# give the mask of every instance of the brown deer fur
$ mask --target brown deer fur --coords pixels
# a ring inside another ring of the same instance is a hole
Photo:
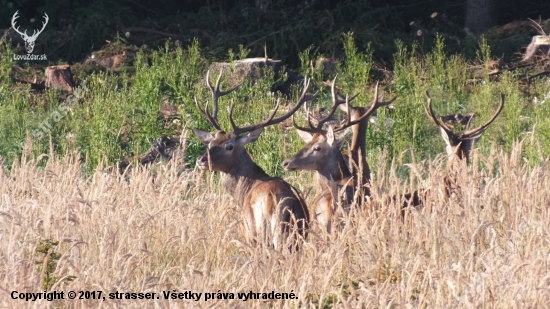
[[[221,173],[221,186],[230,193],[237,204],[242,205],[246,238],[251,242],[271,240],[277,250],[281,241],[281,232],[284,238],[289,235],[306,237],[309,220],[309,214],[306,204],[295,188],[280,178],[270,177],[253,161],[244,146],[257,140],[262,132],[264,127],[278,123],[291,116],[309,97],[306,96],[309,81],[305,80],[302,95],[296,104],[284,115],[274,119],[278,104],[275,110],[267,120],[261,123],[245,127],[238,127],[232,119],[233,105],[230,110],[230,120],[234,131],[227,133],[222,130],[217,120],[217,99],[223,95],[228,94],[236,88],[223,92],[219,90],[220,75],[215,88],[210,85],[208,73],[206,78],[208,86],[212,92],[213,102],[213,111],[210,115],[207,110],[202,110],[195,99],[196,106],[217,130],[215,134],[194,128],[195,135],[208,147],[206,153],[197,159],[197,165],[203,170],[217,171]],[[292,229],[297,226],[297,230]]]
[[[331,222],[337,205],[347,205],[353,202],[356,194],[369,195],[368,188],[361,185],[370,182],[370,170],[365,158],[366,133],[360,130],[366,130],[368,118],[377,108],[391,104],[395,99],[385,102],[378,102],[378,82],[375,88],[375,97],[371,105],[367,108],[355,108],[350,105],[348,100],[339,99],[334,91],[336,78],[331,85],[333,103],[332,108],[327,116],[317,122],[317,126],[313,126],[309,120],[310,128],[303,128],[295,125],[300,135],[306,144],[295,156],[284,161],[282,166],[287,170],[314,170],[319,181],[321,191],[316,197],[313,202],[314,213],[317,220],[329,233],[331,229]],[[354,135],[350,152],[353,162],[347,166],[344,154],[340,151],[341,143],[335,140],[334,132],[342,130],[351,126],[354,131]],[[333,115],[335,111],[342,103],[346,103],[343,111],[348,111],[346,124],[334,127],[330,127],[326,130],[322,129],[323,124]],[[363,192],[355,190],[359,186]],[[362,205],[362,195],[358,204]]]

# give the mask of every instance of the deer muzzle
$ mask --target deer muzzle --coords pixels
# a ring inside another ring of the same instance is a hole
[[[207,154],[203,154],[197,158],[196,165],[202,170],[208,170],[209,166],[208,162],[208,158]]]
[[[295,171],[297,169],[295,165],[293,160],[291,159],[287,159],[289,160],[285,160],[282,165],[283,165],[283,168],[287,171]]]

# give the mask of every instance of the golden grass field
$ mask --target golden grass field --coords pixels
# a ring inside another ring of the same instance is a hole
[[[511,152],[495,148],[486,157],[474,151],[471,165],[461,172],[457,180],[462,189],[462,196],[446,199],[439,183],[445,174],[446,157],[442,155],[410,166],[416,185],[405,184],[395,176],[395,166],[373,166],[374,178],[373,198],[382,204],[367,217],[357,210],[342,219],[347,223],[332,235],[323,235],[314,228],[299,252],[277,252],[266,246],[252,246],[244,242],[240,206],[233,204],[228,194],[217,187],[211,173],[183,171],[178,160],[151,168],[130,169],[124,176],[100,165],[91,176],[83,177],[78,160],[70,154],[60,157],[47,155],[37,158],[24,156],[9,169],[0,169],[0,308],[382,308],[550,308],[550,176],[546,160],[531,168],[522,158],[522,144],[518,142]],[[80,291],[101,291],[106,300],[46,300],[28,301],[11,299],[12,292],[44,292],[43,283],[49,278],[51,291]],[[383,204],[384,197],[417,188],[429,188],[424,209],[408,209],[404,220],[398,203]],[[296,300],[239,300],[237,292],[295,292]],[[216,298],[204,301],[164,299],[162,291],[213,293]],[[37,250],[48,239],[59,242],[52,250],[59,254],[50,273],[42,266],[48,262]],[[122,292],[155,292],[159,299],[145,300],[110,300],[107,293]],[[288,178],[303,192],[307,192],[311,184],[300,182],[303,173]],[[234,299],[217,299],[217,292],[234,293]]]

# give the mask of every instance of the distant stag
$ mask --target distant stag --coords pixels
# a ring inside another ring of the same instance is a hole
[[[302,93],[295,105],[286,113],[280,117],[274,118],[279,106],[278,102],[273,112],[265,121],[244,127],[238,127],[233,120],[233,114],[234,104],[230,106],[229,119],[234,131],[227,133],[222,130],[217,119],[218,107],[218,99],[222,96],[233,92],[239,85],[227,91],[220,91],[221,72],[214,87],[210,84],[209,71],[206,75],[206,83],[212,94],[212,113],[208,113],[208,103],[203,111],[195,97],[195,103],[200,112],[212,125],[216,130],[215,134],[197,129],[193,130],[201,142],[207,146],[207,151],[197,159],[197,165],[203,170],[217,171],[221,173],[221,185],[230,193],[237,204],[242,205],[246,238],[252,242],[260,239],[264,241],[271,239],[276,250],[279,246],[281,232],[285,239],[289,234],[301,235],[305,239],[309,222],[309,214],[306,204],[295,188],[280,178],[270,177],[255,163],[245,149],[245,145],[257,140],[265,127],[282,122],[296,112],[308,98],[307,93],[309,86],[309,80],[305,79]],[[296,225],[297,231],[293,229]]]
[[[352,203],[356,196],[361,196],[361,203],[363,195],[368,195],[368,189],[361,185],[370,180],[370,171],[365,158],[365,133],[360,130],[366,130],[369,116],[380,107],[391,104],[395,99],[385,102],[379,102],[378,93],[378,82],[375,88],[374,100],[368,108],[356,108],[351,105],[348,98],[343,98],[335,93],[335,78],[332,82],[331,88],[332,100],[332,107],[326,116],[316,121],[316,126],[312,122],[312,116],[308,114],[308,120],[309,128],[299,126],[294,122],[297,132],[306,144],[297,154],[283,162],[283,166],[287,171],[304,170],[314,170],[320,182],[321,193],[316,196],[313,202],[313,207],[315,216],[320,225],[330,232],[333,218],[338,204],[345,205]],[[353,128],[354,135],[349,155],[343,154],[341,150],[342,142],[336,140],[335,133],[350,127]],[[346,121],[343,125],[329,126],[326,130],[322,127],[334,114],[341,104],[346,104],[343,108],[347,113]],[[345,161],[350,155],[353,162],[349,163]],[[367,192],[356,190],[358,186]]]
[[[500,114],[504,106],[505,99],[503,94],[500,95],[500,103],[492,118],[483,125],[474,129],[468,130],[469,124],[473,117],[473,114],[468,114],[458,121],[466,124],[467,131],[461,134],[453,132],[444,122],[440,122],[433,112],[431,96],[426,91],[427,104],[426,111],[428,118],[438,126],[442,137],[446,144],[446,150],[449,157],[449,161],[446,174],[444,181],[446,198],[460,192],[460,188],[456,183],[456,169],[461,161],[469,162],[469,157],[474,145],[479,139],[486,129]],[[441,119],[450,118],[447,115]]]

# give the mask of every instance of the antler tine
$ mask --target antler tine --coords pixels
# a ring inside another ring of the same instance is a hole
[[[307,117],[308,125],[314,130],[322,130],[322,128],[318,128],[318,127],[313,125],[312,120],[312,119],[316,121],[318,124],[319,120],[318,119],[314,117],[311,113],[308,112]]]
[[[377,80],[375,84],[374,95],[373,103],[371,104],[377,104],[378,102],[378,94],[379,80]]]
[[[309,132],[315,134],[313,133],[318,133],[318,129],[317,131],[313,126],[312,128],[310,124],[310,128],[302,127],[300,126],[296,123],[294,115],[292,115],[293,126],[297,129],[301,131],[304,131]],[[309,120],[309,117],[308,118]]]
[[[322,126],[333,116],[337,109],[340,104],[346,103],[346,101],[340,100],[337,97],[337,95],[335,89],[335,83],[337,79],[338,75],[337,73],[331,84],[331,88],[332,104],[331,108],[328,114],[324,117],[319,119],[314,118],[317,122],[316,129],[322,131]],[[353,97],[354,99],[357,95]],[[347,101],[347,97],[346,95],[346,99]]]
[[[233,128],[233,132],[235,135],[239,135],[243,133],[252,131],[257,129],[261,127],[264,127],[275,123],[270,123],[273,119],[279,107],[279,101],[278,99],[276,105],[270,116],[264,121],[260,123],[244,127],[238,127],[235,123],[232,117],[234,105],[232,101],[232,103],[230,109],[229,116],[230,122]]]
[[[468,114],[466,115],[471,115],[467,122],[466,126],[464,127],[468,130],[473,119],[475,115],[474,113],[470,113],[472,114]]]
[[[345,128],[351,126],[349,125],[351,122],[351,112],[347,112],[346,115],[346,125],[344,125],[341,129],[337,126],[333,128],[333,132],[335,128],[336,130],[336,132],[341,130]],[[350,105],[347,94],[346,96],[345,101],[347,111],[351,111],[350,109]]]
[[[234,102],[232,99],[229,111],[229,117],[230,123],[234,131],[234,132],[238,131],[238,127],[235,123],[233,119]]]
[[[255,130],[261,127],[264,127],[282,122],[283,121],[295,113],[303,104],[306,100],[316,96],[318,92],[315,93],[311,96],[307,96],[307,91],[309,87],[310,83],[310,79],[306,78],[304,80],[304,87],[301,95],[296,104],[286,113],[280,117],[274,118],[279,106],[279,100],[277,100],[277,104],[274,110],[267,120],[257,124],[241,127],[236,126],[231,118],[232,112],[232,108],[230,111],[230,118],[233,128],[233,132],[237,135]]]
[[[374,98],[372,103],[368,110],[362,115],[358,118],[353,121],[350,121],[350,114],[352,113],[347,113],[347,120],[345,124],[334,127],[334,132],[337,132],[359,123],[365,119],[371,116],[371,114],[379,108],[385,106],[392,104],[397,98],[397,96],[388,101],[379,102],[378,93],[378,88],[379,82],[377,81],[375,85]],[[346,101],[346,107],[349,111],[350,106],[349,101]]]
[[[439,122],[434,114],[432,106],[432,101],[428,91],[426,91],[427,105],[427,107],[425,107],[425,110],[429,119],[431,119],[438,127],[443,129],[444,130],[449,134],[454,135],[456,135],[448,126],[443,123]]]
[[[203,110],[200,106],[196,97],[195,95],[194,97],[194,101],[196,106],[199,110],[202,115],[213,125],[215,129],[221,131],[221,128],[217,120],[218,119],[215,119],[207,112],[208,108],[208,100],[205,105],[205,109]]]
[[[331,89],[332,105],[330,110],[328,114],[324,118],[318,119],[310,114],[308,117],[308,122],[311,127],[316,129],[316,132],[327,132],[321,127],[333,116],[337,109],[339,105],[343,104],[347,102],[347,106],[354,107],[349,103],[355,99],[360,93],[356,94],[350,98],[347,95],[344,97],[335,91],[335,82],[338,76],[337,74],[331,84]],[[314,126],[312,125],[310,117],[316,121],[318,125]]]
[[[339,104],[345,103],[346,98],[340,94],[341,93],[336,92],[336,99]],[[348,98],[348,100],[350,103],[361,93],[358,93],[353,96]],[[350,105],[352,104],[349,105],[352,107],[354,107]]]
[[[501,93],[500,96],[501,100],[500,101],[499,107],[497,109],[495,113],[490,120],[483,125],[477,128],[464,133],[462,136],[464,138],[468,138],[476,135],[483,132],[499,115],[503,109],[504,105],[505,97],[503,93]]]
[[[210,82],[210,70],[208,70],[206,76],[206,83],[212,94],[212,101],[213,105],[212,110],[212,118],[216,120],[217,122],[218,108],[218,101],[219,97],[221,97],[231,93],[241,86],[243,82],[241,82],[232,88],[228,90],[224,91],[220,91],[220,86],[221,78],[224,70],[220,70],[220,72],[216,81],[216,84],[214,88]]]
[[[307,98],[306,101],[304,104],[304,110],[307,116],[308,123],[310,127],[310,128],[315,129],[315,125],[314,127],[311,121],[312,117],[316,122],[317,120],[311,114],[307,106]],[[292,115],[293,120],[294,122],[294,115]]]

